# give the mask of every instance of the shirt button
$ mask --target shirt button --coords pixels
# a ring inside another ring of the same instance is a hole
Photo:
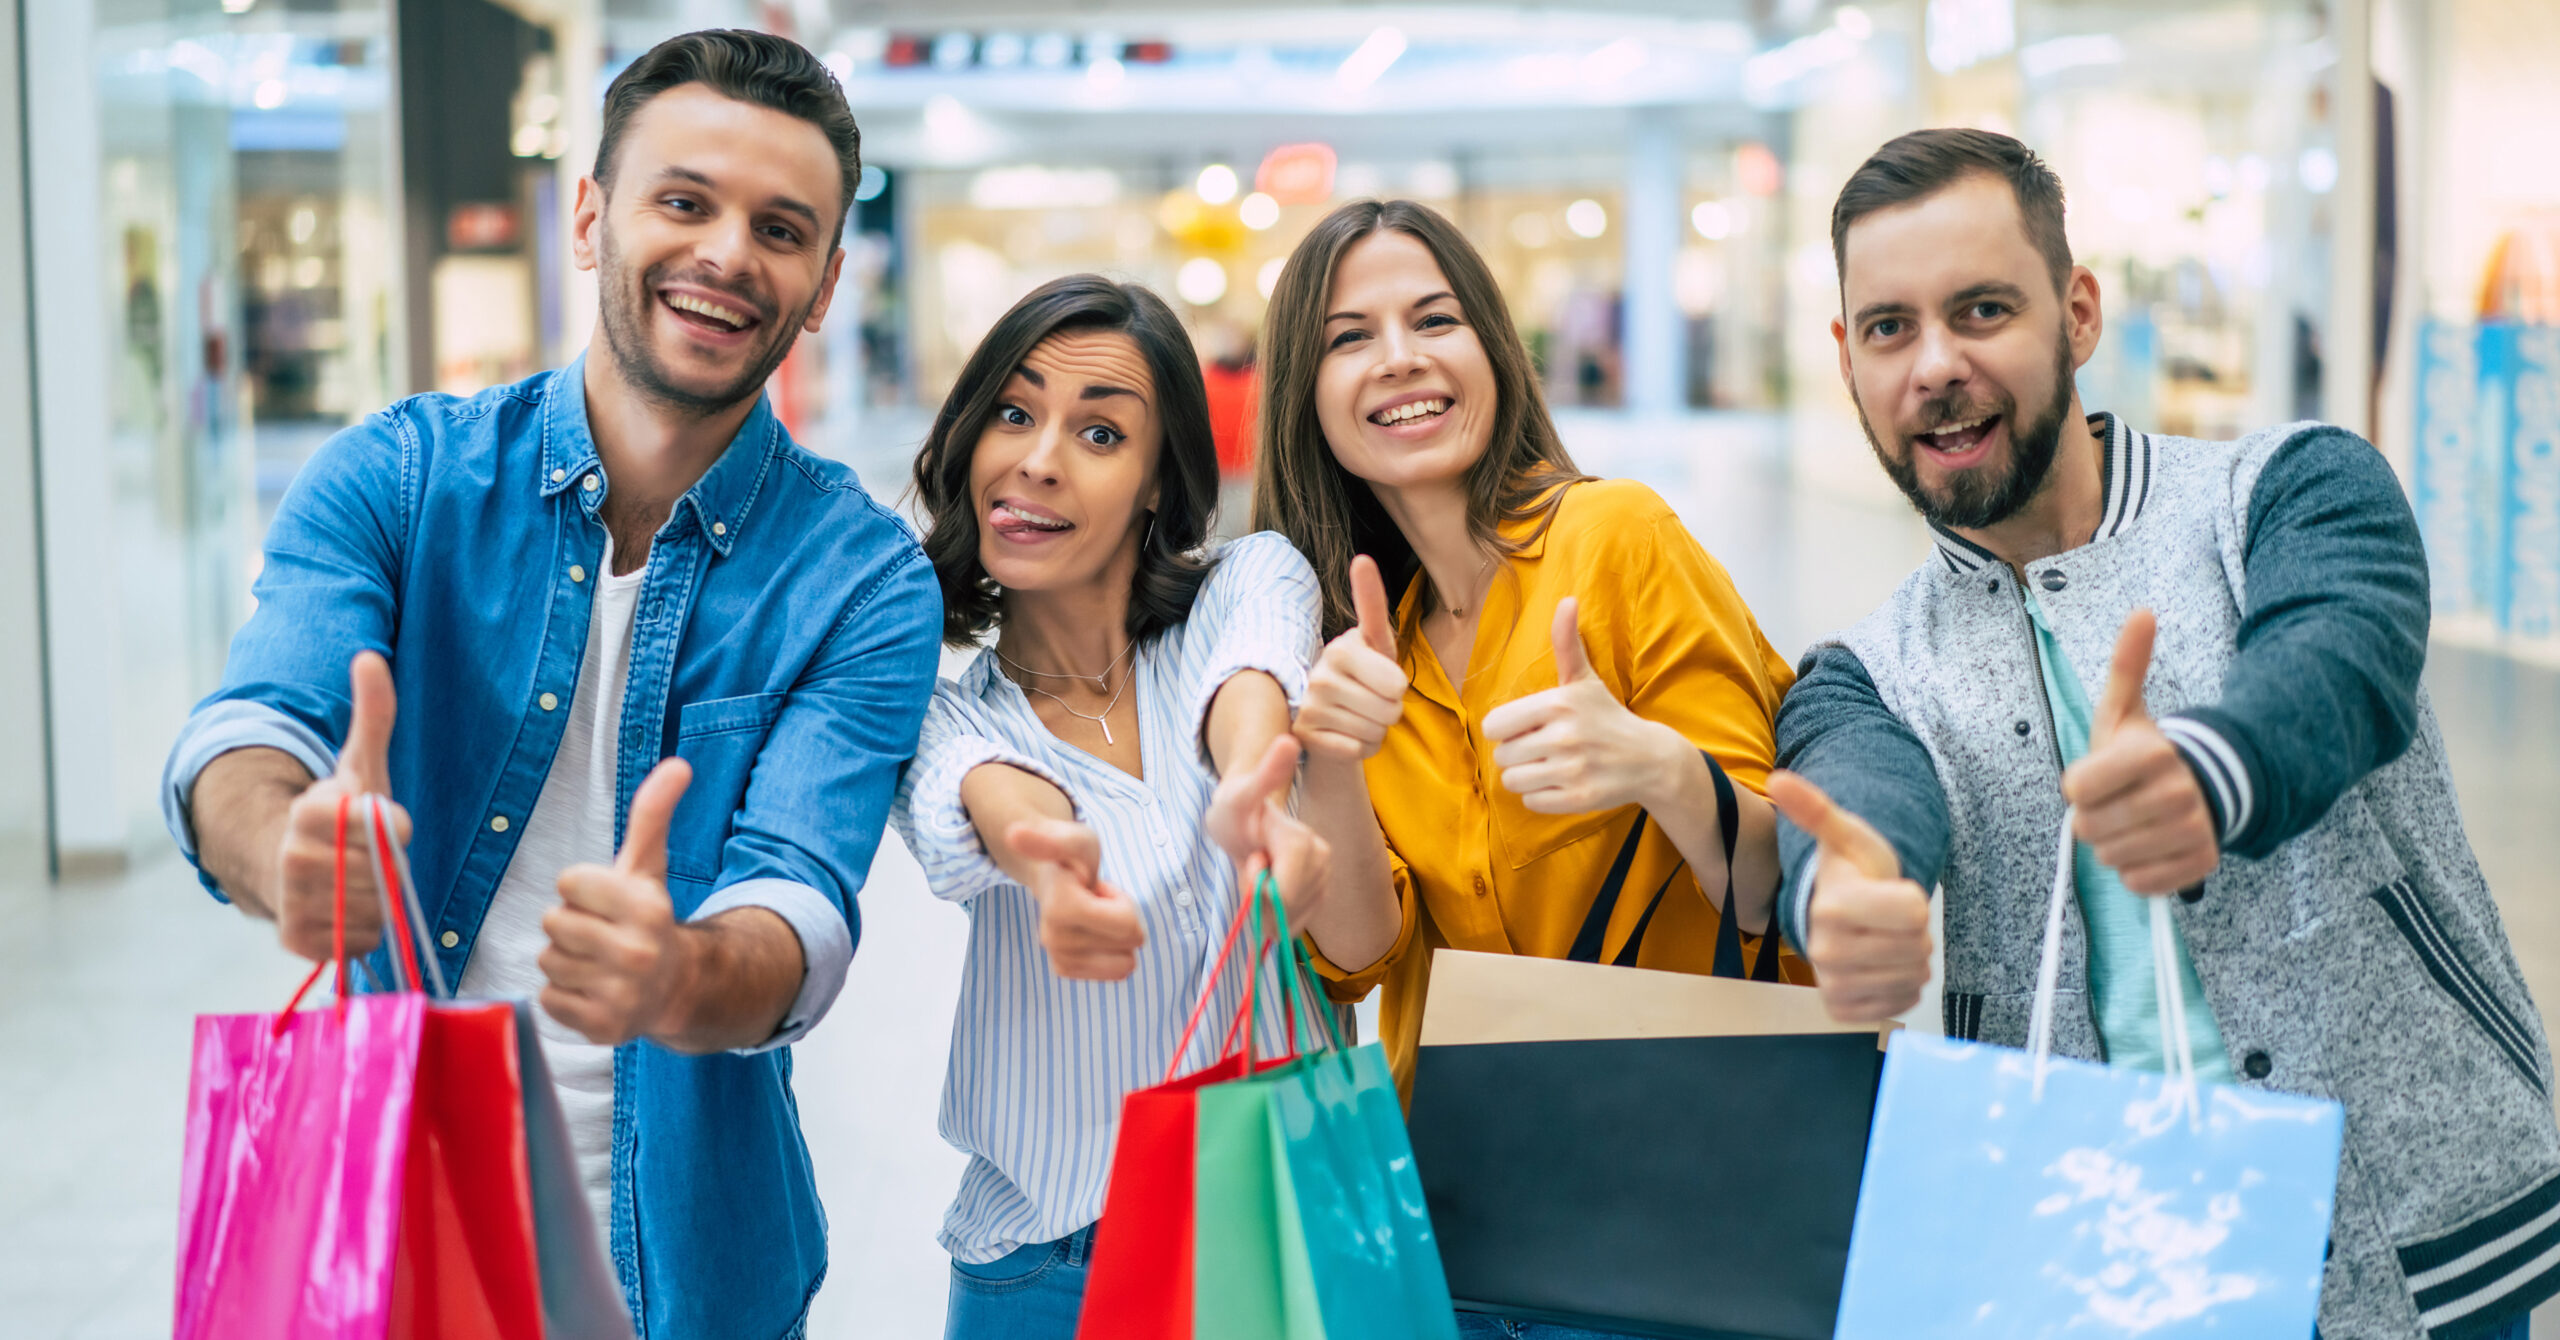
[[[582,565],[572,565],[569,569],[569,576],[573,583],[583,583],[586,573]]]
[[[2264,1050],[2253,1050],[2247,1054],[2243,1062],[2243,1072],[2247,1078],[2254,1080],[2263,1080],[2272,1073],[2272,1059]]]
[[[447,930],[440,935],[440,943],[443,948],[450,949],[457,947],[460,938],[457,932]]]
[[[556,695],[546,691],[540,695],[538,701],[540,708],[547,712],[555,709],[558,701]]]
[[[1185,888],[1176,890],[1174,900],[1178,906],[1187,908],[1193,904],[1193,896],[1190,890]]]
[[[715,536],[725,536],[726,532],[725,523],[719,522],[714,522],[711,528],[712,532]]]
[[[566,472],[564,468],[556,468],[551,471],[550,476],[551,481],[556,483],[565,480],[566,476]]]
[[[1987,582],[1986,587],[1986,593],[1996,595],[1999,590],[1999,584],[1996,578]]]
[[[600,488],[600,478],[591,473],[584,477],[582,486],[585,491],[593,492]]]
[[[2067,587],[2067,579],[2060,569],[2049,569],[2040,575],[2040,583],[2047,592],[2060,592]]]
[[[2013,724],[2014,733],[2022,738],[2027,737],[2031,732],[2030,723],[2022,719]]]
[[[489,827],[493,832],[502,833],[507,832],[510,825],[508,818],[503,815],[497,815],[490,818]]]
[[[1487,884],[1482,874],[1477,874],[1472,877],[1472,885],[1475,892],[1479,895],[1485,894],[1487,890]]]

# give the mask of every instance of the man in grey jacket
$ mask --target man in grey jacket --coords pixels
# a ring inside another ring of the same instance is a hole
[[[1929,978],[1928,888],[1946,895],[1945,1024],[1950,1035],[2023,1045],[2065,807],[2078,839],[2053,1030],[2057,1052],[2159,1070],[2164,1052],[2145,897],[2170,897],[2198,1074],[2220,1082],[2331,1097],[2347,1108],[2347,1138],[2320,1321],[2328,1337],[2522,1337],[2532,1305],[2560,1290],[2560,1130],[2553,1125],[2550,1050],[2462,827],[2440,735],[2419,683],[2427,639],[2427,571],[2408,503],[2379,453],[2343,429],[2299,423],[2223,443],[2159,436],[2082,407],[2072,380],[2103,331],[2098,283],[2067,251],[2060,182],[2023,144],[1992,132],[1934,129],[1891,141],[1850,178],[1833,211],[1842,373],[1882,466],[1931,524],[1937,551],[1880,609],[1808,654],[1777,722],[1784,862],[1779,916],[1841,1018],[1879,1020],[1913,1006]]]

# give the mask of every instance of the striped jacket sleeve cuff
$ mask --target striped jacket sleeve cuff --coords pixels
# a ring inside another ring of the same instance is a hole
[[[797,1042],[826,1015],[845,984],[853,951],[852,928],[844,911],[814,888],[790,879],[767,878],[743,881],[714,892],[687,920],[697,923],[740,907],[763,907],[788,923],[802,947],[805,973],[795,998],[773,1035],[756,1046],[734,1049],[740,1055],[776,1049]]]
[[[929,888],[938,898],[964,903],[1009,880],[986,850],[961,799],[961,782],[977,767],[993,763],[1015,767],[1056,785],[1082,818],[1073,790],[1060,776],[1017,751],[981,736],[956,736],[940,743],[929,757],[920,756],[910,768],[893,811],[893,821],[925,873]]]
[[[2163,717],[2158,723],[2162,732],[2180,752],[2195,775],[2216,821],[2220,846],[2227,850],[2243,842],[2261,815],[2259,780],[2253,762],[2215,712],[2200,710]]]

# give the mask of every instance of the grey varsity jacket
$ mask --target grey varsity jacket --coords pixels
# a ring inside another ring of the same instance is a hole
[[[2224,443],[2142,434],[2103,414],[2091,420],[2107,444],[2105,517],[2087,545],[2030,565],[2028,577],[2091,701],[2097,701],[2122,622],[2146,605],[2160,621],[2146,704],[2195,771],[2222,831],[2222,866],[2173,910],[2243,1084],[2335,1098],[2347,1109],[2347,1139],[2320,1321],[2328,1340],[2482,1335],[2560,1289],[2560,1130],[2553,1125],[2549,1045],[2462,827],[2440,734],[2420,686],[2429,613],[2425,561],[2409,506],[2385,461],[2363,440],[2338,428],[2298,423]],[[1778,757],[1880,829],[1900,854],[1907,875],[1945,897],[1945,1023],[1950,1035],[2023,1046],[2060,821],[2060,762],[2019,577],[2003,561],[1942,530],[1935,555],[1866,620],[1809,652],[1777,722]],[[2086,1059],[2103,1054],[2088,1004],[2084,929],[2074,906],[2063,944],[2055,1049]],[[1802,948],[1811,839],[1782,824],[1781,921]]]

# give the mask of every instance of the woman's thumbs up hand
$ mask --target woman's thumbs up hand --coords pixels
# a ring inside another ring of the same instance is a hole
[[[1334,762],[1359,762],[1377,753],[1387,730],[1399,720],[1409,678],[1396,659],[1393,619],[1376,562],[1365,554],[1353,558],[1349,572],[1358,622],[1328,643],[1309,672],[1305,694],[1291,729],[1301,744],[1313,757]]]

